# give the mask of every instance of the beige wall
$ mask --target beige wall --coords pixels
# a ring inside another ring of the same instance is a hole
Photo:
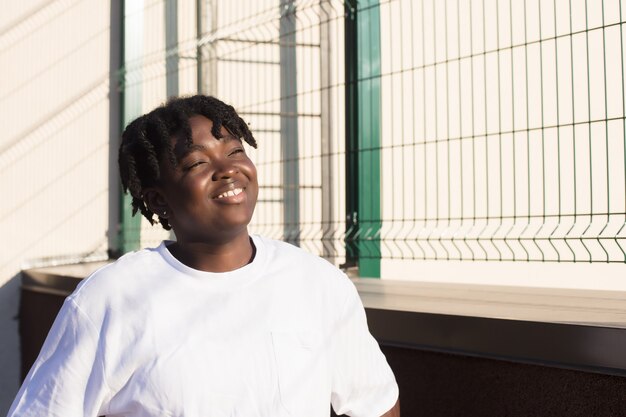
[[[109,67],[111,42],[110,2],[98,0],[30,0],[4,3],[0,19],[0,125],[3,129],[0,139],[0,227],[3,239],[0,259],[0,416],[6,413],[19,384],[19,357],[16,319],[19,293],[18,274],[21,268],[33,260],[45,257],[74,255],[106,250],[109,219],[109,190],[110,90]]]

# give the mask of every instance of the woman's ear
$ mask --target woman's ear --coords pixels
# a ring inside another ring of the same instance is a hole
[[[149,209],[158,216],[165,218],[169,218],[170,214],[169,207],[166,200],[163,195],[158,189],[154,188],[148,188],[144,190],[143,197],[144,201]]]

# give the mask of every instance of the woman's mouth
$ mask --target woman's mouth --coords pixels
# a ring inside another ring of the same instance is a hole
[[[216,196],[215,199],[221,199],[231,197],[235,197],[241,194],[244,190],[243,188],[234,188],[234,189],[226,191]]]

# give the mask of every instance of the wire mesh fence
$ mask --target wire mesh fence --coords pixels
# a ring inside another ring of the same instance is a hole
[[[147,49],[126,73],[126,88],[137,82],[143,90],[142,108],[147,111],[171,93],[207,92],[235,105],[258,139],[260,149],[250,151],[259,171],[260,193],[252,230],[275,238],[284,239],[346,266],[357,265],[367,275],[380,275],[380,265],[394,260],[587,262],[626,263],[626,175],[623,5],[621,1],[544,0],[429,0],[203,1],[195,2],[178,0],[176,22],[197,22],[167,40],[165,26],[161,42]],[[167,22],[167,1],[144,4],[144,24],[149,13],[160,14],[153,20]],[[143,27],[147,39],[154,37],[155,27]],[[162,237],[144,234],[144,243]]]
[[[382,133],[389,132],[390,139],[381,141],[382,166],[394,167],[391,175],[380,177],[383,194],[382,257],[415,257],[419,259],[571,261],[624,262],[625,182],[623,64],[623,18],[620,2],[541,1],[484,1],[409,2],[395,1],[380,4],[381,34]]]

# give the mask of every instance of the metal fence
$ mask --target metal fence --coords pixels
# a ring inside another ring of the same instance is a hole
[[[426,260],[576,262],[626,263],[626,175],[623,5],[621,1],[545,0],[422,0],[211,1],[187,2],[180,0],[144,4],[144,10],[161,10],[158,20],[182,22],[181,9],[189,8],[188,18],[197,23],[184,39],[166,38],[167,24],[160,47],[144,51],[135,70],[144,92],[143,111],[168,95],[201,91],[231,101],[248,122],[259,143],[259,150],[251,152],[259,171],[260,197],[251,230],[298,244],[339,264],[359,267],[361,275],[380,276],[381,262]],[[144,100],[149,89],[158,100]],[[172,3],[178,11],[172,21]]]

